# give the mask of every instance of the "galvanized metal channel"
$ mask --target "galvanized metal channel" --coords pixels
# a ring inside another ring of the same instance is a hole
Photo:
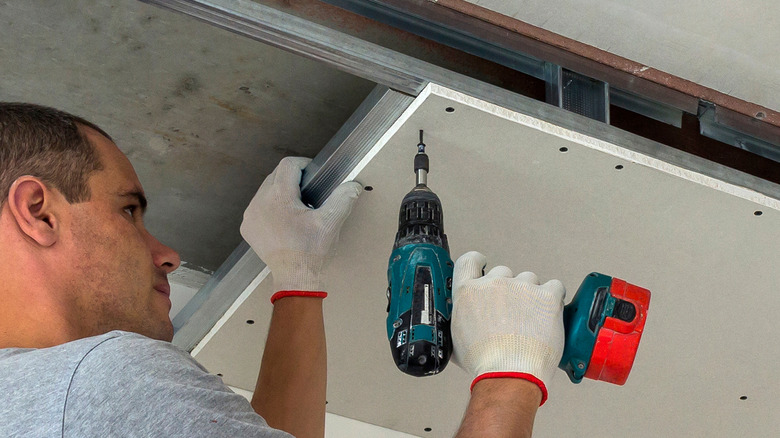
[[[314,207],[319,207],[380,138],[410,105],[415,98],[392,90],[385,86],[377,85],[348,120],[303,172],[301,188],[303,202]],[[266,266],[246,242],[242,242],[207,282],[173,320],[175,333],[173,343],[186,351],[192,351],[225,314]]]
[[[246,242],[242,242],[216,271],[208,281],[173,319],[174,333],[173,344],[187,351],[191,351],[226,312],[239,296],[252,281],[266,266]]]
[[[349,173],[362,159],[370,149],[415,99],[408,95],[394,91],[383,85],[377,85],[340,129],[308,166],[304,173],[302,183],[302,201],[317,208],[325,198],[323,194],[328,194],[347,177]]]
[[[719,120],[717,109],[715,105],[708,102],[701,102],[699,108],[698,116],[700,124],[700,130],[701,134],[706,136],[742,149],[757,155],[765,157],[780,163],[780,147],[777,145],[753,136],[729,125]]]

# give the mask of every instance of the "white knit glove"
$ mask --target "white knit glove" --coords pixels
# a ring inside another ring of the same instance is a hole
[[[455,262],[453,278],[453,311],[451,328],[454,346],[454,362],[475,377],[472,386],[483,378],[508,377],[522,378],[537,384],[542,392],[542,404],[547,400],[547,389],[545,383],[550,381],[562,356],[564,341],[563,312],[565,289],[560,281],[554,279],[541,286],[536,275],[530,272],[524,272],[514,277],[511,270],[504,266],[497,266],[483,276],[483,270],[486,265],[486,257],[478,252],[468,252]]]
[[[338,239],[340,229],[362,190],[362,186],[356,182],[346,182],[337,187],[321,207],[314,210],[301,202],[300,186],[302,171],[311,160],[299,157],[287,157],[282,160],[272,174],[267,177],[245,211],[240,230],[243,237],[270,269],[273,277],[275,294],[271,301],[288,295],[325,296],[325,292],[320,292],[320,277],[323,261],[333,245]],[[317,293],[304,293],[308,291]]]

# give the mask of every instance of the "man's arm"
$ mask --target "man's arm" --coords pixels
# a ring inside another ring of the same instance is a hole
[[[345,182],[335,189],[321,207],[314,209],[303,204],[299,187],[303,170],[311,160],[302,158],[285,158],[265,180],[244,213],[241,234],[271,271],[275,293],[271,298],[274,309],[252,406],[272,426],[292,433],[299,438],[324,437],[324,429],[327,363],[322,307],[322,300],[327,295],[320,287],[321,268],[325,258],[338,237],[340,229],[362,189],[357,182]]]
[[[453,361],[474,377],[471,399],[457,437],[530,437],[537,408],[547,400],[547,388],[545,383],[551,380],[562,354],[564,341],[563,312],[564,287],[557,279],[541,285],[535,274],[526,271],[514,277],[509,267],[497,266],[485,275],[486,257],[480,253],[472,252],[463,255],[455,263],[453,275],[453,298],[452,333],[454,349]]]
[[[530,438],[535,416],[540,403],[542,394],[536,385],[526,380],[509,378],[498,378],[479,381],[473,387],[470,401],[456,438],[482,437],[484,438],[503,437]]]
[[[322,299],[317,298],[292,296],[278,300],[275,304],[258,380],[251,404],[257,413],[264,417],[270,426],[286,431],[299,438],[312,437],[320,437],[324,435],[326,385],[326,344],[323,322]]]

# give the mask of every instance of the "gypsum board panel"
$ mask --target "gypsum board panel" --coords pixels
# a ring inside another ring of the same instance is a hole
[[[468,400],[470,376],[452,364],[440,375],[423,379],[406,376],[395,368],[386,337],[386,268],[395,235],[400,201],[414,184],[412,164],[420,129],[424,129],[431,168],[428,183],[443,201],[445,228],[454,258],[473,248],[488,255],[488,269],[502,263],[515,271],[533,270],[543,280],[562,279],[571,297],[586,274],[596,270],[650,289],[653,294],[645,332],[633,370],[625,387],[587,380],[576,386],[559,370],[549,384],[550,400],[537,414],[535,437],[558,437],[575,430],[582,436],[771,436],[780,426],[780,419],[774,414],[779,387],[769,364],[780,360],[780,350],[768,347],[780,336],[774,317],[780,309],[780,279],[772,265],[780,256],[780,212],[774,199],[645,157],[620,144],[608,144],[431,84],[349,176],[374,189],[361,195],[326,265],[324,286],[331,293],[324,303],[328,341],[328,412],[416,435],[448,438],[455,433]],[[228,384],[253,390],[270,315],[270,278],[256,289],[196,356],[210,371],[223,373]]]

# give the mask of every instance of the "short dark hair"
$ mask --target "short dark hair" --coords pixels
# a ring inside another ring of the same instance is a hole
[[[91,194],[88,184],[90,174],[103,168],[97,151],[87,138],[82,127],[90,127],[110,139],[110,136],[94,124],[80,117],[48,107],[24,103],[10,103],[0,102],[0,206],[7,199],[11,185],[21,176],[28,175],[38,177],[46,184],[60,191],[70,203],[89,201]]]

